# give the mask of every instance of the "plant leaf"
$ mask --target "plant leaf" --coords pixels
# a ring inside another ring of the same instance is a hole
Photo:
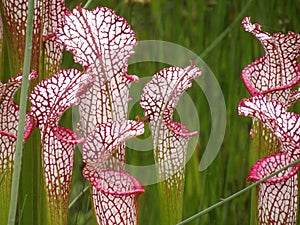
[[[135,122],[137,121],[128,120],[124,121],[119,121],[111,122],[103,124],[98,124],[95,129],[93,133],[92,133],[87,137],[86,141],[83,146],[82,156],[85,163],[89,163],[97,161],[104,158],[106,154],[112,155],[116,149],[124,144],[127,139],[136,136],[140,135],[144,133],[144,123],[141,121]]]
[[[22,80],[22,75],[20,75],[15,78],[11,78],[8,82],[7,84],[2,84],[0,81],[0,113],[1,117],[0,124],[0,129],[1,131],[9,133],[16,136],[17,135],[17,131],[19,111],[19,106],[13,102],[13,99],[16,92],[21,86]],[[26,127],[24,136],[24,140],[26,140],[29,136],[33,128],[34,124],[33,118],[28,115],[26,117]],[[29,80],[35,79],[37,76],[37,74],[34,70],[29,76]]]
[[[93,76],[82,73],[75,69],[61,70],[60,73],[53,75],[50,79],[45,79],[36,86],[30,95],[31,107],[31,111],[37,120],[37,124],[41,132],[42,142],[42,162],[46,181],[45,183],[48,195],[48,202],[50,209],[50,215],[51,224],[65,224],[67,219],[68,204],[73,166],[73,159],[75,144],[84,142],[74,132],[66,128],[57,125],[63,112],[70,107],[79,103],[79,99],[78,95],[84,93],[92,84],[93,80]]]
[[[129,98],[129,89],[131,82],[139,79],[135,76],[127,75],[127,60],[134,51],[133,48],[137,42],[133,31],[124,18],[116,15],[114,11],[105,7],[97,7],[96,9],[89,11],[78,6],[71,12],[67,13],[64,24],[58,29],[57,36],[57,42],[66,47],[66,49],[74,53],[74,60],[82,65],[86,69],[85,73],[91,73],[96,75],[96,79],[93,87],[86,94],[81,97],[81,102],[79,106],[80,116],[79,130],[84,137],[87,137],[95,128],[97,124],[120,120],[125,120],[127,117],[127,105]]]
[[[13,57],[14,62],[15,70],[18,71],[22,68],[24,55],[25,43],[26,20],[27,16],[28,6],[28,0],[21,0],[17,2],[12,0],[2,0],[3,8],[3,15],[7,29],[9,38],[9,43],[11,43],[11,50]],[[33,41],[36,41],[33,46],[32,52],[39,52],[39,40],[40,32],[37,28],[38,24],[36,24],[41,22],[41,17],[40,10],[36,11],[34,17],[38,18],[36,22],[33,27]],[[32,63],[35,64],[37,60],[37,55],[34,56],[36,57],[32,57]],[[34,4],[39,5],[42,1],[38,1]],[[32,68],[37,69],[37,64]],[[15,71],[10,71],[13,72]]]
[[[269,175],[282,168],[286,166],[290,163],[290,159],[287,153],[283,152],[284,153],[280,153],[269,156],[266,157],[261,159],[253,165],[251,169],[248,177],[248,181],[258,181]],[[296,165],[296,166],[291,167],[288,169],[265,181],[265,182],[270,183],[278,183],[283,182],[287,180],[296,174],[297,174],[300,165]]]
[[[107,68],[106,79],[110,78],[114,75],[113,71],[122,70],[130,55],[134,53],[133,46],[137,43],[134,32],[123,17],[116,15],[114,11],[105,7],[98,7],[90,11],[86,9],[82,9],[81,6],[77,6],[72,12],[67,13],[64,23],[58,30],[57,35],[57,42],[65,46],[67,50],[74,52],[74,60],[86,68],[87,67],[95,63],[97,59],[102,58],[104,64]]]
[[[15,136],[5,132],[0,131],[0,145],[1,149],[0,154],[0,175],[2,176],[5,172],[7,170],[12,170],[13,166],[14,156],[16,145],[16,138]]]
[[[201,75],[201,71],[194,64],[183,69],[176,67],[172,67],[164,69],[154,75],[149,83],[145,85],[141,99],[140,104],[144,111],[145,115],[149,118],[150,122],[153,139],[155,159],[158,163],[159,171],[159,175],[162,179],[169,179],[170,184],[172,185],[182,178],[185,159],[186,150],[189,138],[197,134],[197,132],[191,132],[183,125],[178,122],[172,121],[172,115],[179,99],[183,92],[192,85],[191,80]],[[170,180],[169,178],[175,174],[179,177]]]
[[[22,80],[22,75],[20,75],[15,78],[10,79],[7,84],[3,84],[0,82],[0,135],[0,147],[1,145],[0,154],[0,168],[1,174],[7,167],[11,169],[14,156],[16,140],[18,130],[19,112],[19,105],[13,102],[13,99],[16,92],[21,86]],[[27,112],[25,121],[24,142],[28,138],[34,126],[34,121],[32,117]],[[29,77],[30,80],[34,79],[37,75],[36,72],[32,72]]]
[[[287,112],[284,103],[277,101],[269,101],[267,96],[259,95],[248,99],[244,99],[239,103],[238,110],[240,115],[249,116],[254,117],[260,120],[264,124],[269,127],[274,134],[278,139],[282,145],[282,150],[288,153],[291,159],[299,158],[300,154],[299,144],[300,142],[300,120],[299,115],[293,112]]]
[[[46,127],[52,127],[57,126],[61,116],[64,111],[74,105],[76,105],[79,103],[80,99],[78,95],[83,93],[89,89],[92,85],[94,78],[91,74],[85,74],[76,69],[70,69],[66,70],[61,70],[60,73],[53,75],[50,79],[45,79],[37,85],[31,93],[29,98],[31,103],[31,110],[37,120],[37,124],[41,131],[45,130]]]
[[[82,135],[88,139],[83,146],[83,160],[87,163],[84,174],[89,180],[93,178],[94,172],[107,167],[112,171],[111,174],[123,175],[122,183],[112,177],[106,183],[113,186],[106,187],[106,190],[122,188],[122,189],[133,188],[130,183],[125,182],[128,176],[124,173],[111,170],[114,156],[121,161],[121,165],[113,169],[123,169],[123,165],[125,161],[125,140],[130,137],[141,134],[144,130],[144,126],[142,122],[126,121],[127,115],[127,105],[129,98],[129,90],[131,82],[139,79],[135,76],[127,75],[127,60],[133,52],[133,47],[137,43],[134,32],[127,23],[125,19],[117,15],[110,9],[103,7],[99,7],[93,10],[89,11],[78,6],[71,12],[67,13],[64,24],[59,27],[57,34],[57,42],[66,47],[66,49],[74,53],[74,61],[80,63],[84,68],[84,74],[95,74],[95,81],[93,87],[81,97],[79,106],[80,118],[78,129]],[[120,192],[107,196],[97,189],[97,187],[93,187],[93,194],[94,204],[99,224],[136,224],[135,194],[125,196]],[[105,199],[109,200],[107,203]]]
[[[137,218],[136,206],[137,207],[136,195],[144,192],[144,190],[138,181],[127,173],[118,171],[122,166],[123,161],[118,161],[119,157],[115,157],[114,154],[120,146],[122,149],[126,139],[143,134],[144,130],[144,123],[140,121],[125,120],[127,121],[116,121],[103,124],[98,124],[94,132],[89,135],[83,146],[83,161],[87,163],[83,173],[86,178],[91,182],[93,195],[94,206],[99,224],[136,224]]]
[[[278,224],[296,224],[297,213],[298,191],[298,177],[297,173],[300,165],[299,164],[290,168],[285,170],[274,177],[267,180],[259,185],[258,198],[258,212],[259,224],[273,224],[274,220]],[[251,169],[248,177],[248,181],[257,181],[265,177],[287,165],[290,163],[290,157],[285,153],[279,153],[262,159],[257,162]]]
[[[254,117],[258,119],[269,128],[279,140],[282,146],[282,153],[269,156],[258,161],[251,169],[248,179],[250,181],[257,181],[294,161],[294,160],[299,159],[300,123],[299,115],[292,112],[287,112],[285,104],[279,101],[269,101],[269,98],[265,95],[259,95],[248,99],[243,99],[239,104],[238,110],[241,115]],[[260,224],[272,224],[275,220],[277,224],[295,224],[297,216],[298,182],[298,178],[297,174],[300,164],[299,164],[282,172],[273,178],[269,179],[259,186],[258,205],[259,218]]]
[[[150,81],[144,86],[140,104],[144,110],[144,114],[149,118],[153,140],[154,155],[156,164],[159,186],[159,198],[162,224],[176,224],[181,221],[182,217],[183,205],[184,175],[184,170],[186,158],[186,154],[189,138],[197,134],[197,132],[191,132],[182,124],[171,119],[175,108],[180,97],[187,88],[191,87],[192,83],[191,80],[201,75],[201,70],[193,64],[183,69],[176,67],[165,68],[154,75]]]
[[[251,95],[265,94],[274,92],[270,97],[275,100],[276,99],[282,101],[288,105],[289,105],[291,101],[295,101],[295,93],[291,94],[289,88],[290,88],[298,83],[300,79],[300,66],[298,62],[298,58],[300,55],[300,34],[296,34],[292,32],[289,32],[285,35],[281,33],[270,34],[261,30],[261,26],[258,24],[252,24],[250,21],[250,17],[245,17],[242,23],[245,30],[252,33],[262,44],[266,52],[264,56],[247,66],[242,72],[242,79],[246,87]],[[299,98],[298,94],[296,98]]]
[[[52,0],[50,1],[36,0],[35,4],[33,28],[33,35],[31,68],[38,71],[41,75],[40,64],[45,64],[45,72],[49,75],[58,72],[62,57],[63,48],[55,46],[55,39],[53,36],[58,24],[62,21],[65,10],[65,6],[63,0]],[[9,41],[12,51],[14,70],[19,71],[23,64],[25,44],[25,39],[26,21],[28,9],[28,0],[21,0],[17,2],[12,0],[3,0],[3,9],[5,21],[5,25],[7,26]],[[45,57],[44,62],[41,62],[40,53],[43,48],[45,51]],[[41,46],[42,40],[44,45],[43,47]],[[43,35],[43,40],[40,39]]]
[[[103,169],[99,169],[97,163],[87,164],[83,172],[84,176],[92,183],[93,187],[93,200],[97,217],[98,224],[125,225],[132,225],[137,224],[137,199],[138,195],[144,192],[144,190],[140,183],[132,176],[124,172],[112,170]]]
[[[45,59],[44,60],[45,73],[49,75],[49,76],[58,72],[60,68],[62,59],[63,50],[62,46],[57,45],[56,40],[55,33],[57,29],[59,24],[63,23],[64,16],[67,10],[63,0],[52,0],[50,1],[42,1],[43,3],[42,7],[43,11],[43,39]]]

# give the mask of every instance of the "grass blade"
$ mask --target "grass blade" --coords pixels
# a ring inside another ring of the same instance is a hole
[[[26,44],[24,58],[23,77],[21,89],[20,106],[20,110],[19,119],[17,140],[15,156],[14,163],[14,168],[13,172],[12,185],[10,205],[9,216],[8,221],[8,225],[15,225],[15,220],[18,198],[18,194],[19,184],[21,169],[22,153],[23,141],[25,125],[25,120],[28,90],[28,81],[30,70],[31,55],[32,43],[32,31],[34,8],[34,0],[28,0],[28,11],[26,33]]]
[[[87,186],[73,199],[70,203],[68,207],[70,209],[82,195],[90,188],[90,185]]]

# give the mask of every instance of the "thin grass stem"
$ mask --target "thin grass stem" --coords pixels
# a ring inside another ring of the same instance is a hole
[[[5,176],[7,172],[8,171],[5,171],[0,179],[0,188],[2,183],[3,183]]]
[[[215,39],[200,55],[201,59],[202,58],[206,57],[211,50],[213,50],[218,43],[232,30],[236,23],[240,21],[244,15],[244,14],[249,7],[253,1],[254,0],[249,0],[246,5],[245,5],[241,11],[237,16],[233,22]]]
[[[24,210],[28,196],[29,195],[25,195],[25,196],[20,212],[19,221],[22,221],[22,217],[24,214]]]
[[[16,212],[17,206],[19,185],[21,169],[22,157],[23,137],[24,139],[25,121],[26,112],[28,89],[28,84],[29,84],[28,80],[30,71],[30,67],[32,47],[32,29],[33,25],[34,5],[34,0],[28,0],[28,11],[26,31],[26,38],[24,58],[23,69],[22,83],[21,88],[20,105],[19,118],[17,140],[16,145],[16,149],[14,159],[14,165],[12,181],[12,186],[10,204],[9,216],[8,221],[8,225],[14,225],[15,223]]]
[[[94,0],[88,0],[84,6],[82,7],[84,8],[88,8],[90,5]]]
[[[198,218],[203,215],[220,206],[228,202],[241,195],[262,183],[263,182],[269,179],[290,167],[294,166],[299,163],[300,163],[300,159],[299,159],[295,161],[274,172],[273,173],[258,181],[251,184],[245,188],[235,193],[219,202],[218,202],[207,208],[188,218],[184,220],[177,224],[178,225],[186,224],[187,223]]]
[[[90,188],[90,185],[87,186],[73,199],[70,203],[68,207],[68,209],[70,209],[82,195]]]

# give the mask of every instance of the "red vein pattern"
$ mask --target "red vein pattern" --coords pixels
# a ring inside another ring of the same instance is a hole
[[[129,138],[143,134],[144,130],[144,123],[141,121],[122,121],[124,120],[102,124],[98,124],[94,132],[88,136],[86,141],[83,146],[83,161],[87,163],[83,173],[86,178],[90,181],[92,185],[93,199],[95,211],[98,219],[98,224],[137,224],[137,214],[136,210],[137,204],[137,195],[144,192],[144,190],[137,180],[128,174],[123,172],[118,171],[122,165],[123,162],[118,161],[113,155],[120,145],[122,145]]]
[[[36,0],[35,3],[33,30],[33,46],[32,53],[31,68],[37,70],[40,75],[39,64],[41,63],[45,63],[45,72],[49,75],[58,71],[61,61],[63,48],[55,45],[55,38],[52,37],[58,25],[63,18],[65,11],[63,0],[53,0],[49,1],[41,0]],[[7,27],[9,40],[14,58],[15,68],[18,72],[22,68],[25,45],[25,37],[26,23],[28,8],[28,0],[22,0],[18,1],[10,0],[3,0],[3,9],[5,20],[5,24]],[[41,40],[42,34],[44,38],[43,40],[45,55],[45,62],[40,62]]]
[[[58,123],[63,112],[70,107],[79,103],[79,99],[78,95],[85,92],[91,85],[93,81],[93,76],[84,74],[75,69],[71,69],[67,70],[63,70],[49,78],[44,80],[37,85],[32,92],[29,97],[31,104],[31,112],[37,121],[37,125],[41,132],[43,153],[42,154],[44,171],[48,196],[48,200],[53,221],[57,221],[52,215],[61,215],[64,224],[67,218],[68,204],[70,189],[73,166],[73,158],[75,146],[78,143],[82,143],[84,139],[80,139],[72,130],[58,126]]]
[[[110,170],[104,169],[100,169],[96,162],[95,164],[88,164],[84,169],[83,173],[86,178],[92,183],[93,187],[93,200],[95,204],[95,208],[97,219],[99,225],[133,225],[137,224],[137,199],[139,195],[144,192],[144,190],[140,183],[135,178],[128,174],[120,171]]]
[[[189,138],[197,134],[197,132],[191,132],[182,124],[172,121],[172,115],[179,99],[183,92],[192,85],[191,80],[201,75],[200,69],[193,65],[191,65],[183,69],[176,67],[172,67],[164,69],[154,75],[150,81],[145,85],[141,99],[140,104],[143,109],[145,114],[150,120],[154,149],[155,158],[158,165],[158,171],[160,179],[164,180],[167,179],[170,186],[178,185],[183,178],[183,170],[185,163],[186,150]]]
[[[5,20],[5,24],[7,27],[9,39],[9,43],[11,44],[12,54],[14,57],[14,61],[17,71],[21,70],[23,63],[25,44],[26,21],[27,17],[28,7],[28,0],[13,1],[15,0],[3,0],[3,11]],[[35,10],[34,14],[35,22],[33,26],[33,44],[31,66],[32,69],[38,69],[38,60],[39,54],[37,54],[40,50],[40,46],[39,42],[40,38],[40,30],[37,28],[41,26],[41,14],[40,10]],[[35,8],[41,8],[41,1],[35,1]]]
[[[264,56],[247,66],[242,72],[242,79],[246,87],[251,95],[263,94],[270,93],[271,99],[276,99],[285,102],[288,106],[297,99],[299,98],[299,93],[294,91],[293,93],[289,88],[297,84],[300,80],[300,66],[298,62],[298,58],[300,55],[300,34],[296,34],[292,32],[288,32],[286,35],[281,33],[270,34],[261,30],[261,26],[258,24],[252,24],[250,21],[250,17],[245,17],[242,23],[245,30],[252,33],[262,44],[266,52]]]
[[[75,69],[70,69],[66,70],[61,70],[60,73],[53,75],[50,79],[45,79],[36,86],[35,86],[34,90],[30,95],[30,100],[32,104],[31,109],[35,116],[37,120],[37,124],[40,129],[44,130],[46,126],[56,126],[59,121],[60,117],[64,111],[74,105],[78,105],[80,100],[78,95],[83,93],[88,90],[91,86],[94,80],[94,76],[87,74],[82,74],[79,70]]]
[[[129,89],[131,82],[139,79],[135,76],[127,75],[127,60],[134,52],[133,48],[136,43],[135,34],[124,18],[116,15],[114,11],[105,7],[99,7],[93,10],[89,11],[78,6],[72,13],[68,12],[63,25],[58,29],[57,38],[57,42],[65,47],[74,53],[74,60],[82,65],[86,69],[85,73],[91,73],[96,75],[96,79],[94,85],[82,98],[79,106],[80,114],[80,122],[79,129],[84,138],[95,129],[95,125],[112,121],[123,120],[127,119],[127,105],[129,98]]]
[[[60,68],[62,59],[63,47],[58,45],[57,46],[55,35],[56,30],[58,27],[58,25],[62,23],[66,12],[66,8],[63,0],[53,0],[49,1],[43,1],[43,20],[44,18],[43,25],[43,39],[45,55],[45,59],[44,63],[45,67],[45,71],[50,75],[54,74],[58,72]]]
[[[137,44],[135,34],[124,18],[116,15],[114,11],[105,7],[97,7],[96,9],[89,11],[78,6],[73,11],[66,14],[64,23],[59,28],[56,36],[58,44],[63,46],[74,54],[74,60],[83,66],[85,74],[91,74],[95,75],[95,81],[92,88],[87,92],[81,96],[79,107],[80,117],[78,128],[83,137],[87,139],[83,146],[83,160],[87,163],[84,174],[88,180],[95,179],[97,173],[91,172],[86,172],[91,168],[93,163],[97,162],[93,168],[99,170],[105,168],[109,168],[111,172],[104,174],[121,174],[124,179],[123,184],[118,181],[111,178],[106,181],[108,185],[103,187],[102,192],[93,182],[93,195],[94,205],[99,224],[136,224],[136,204],[134,196],[124,189],[124,193],[119,192],[109,195],[103,192],[115,189],[118,190],[121,186],[131,191],[133,179],[129,182],[125,182],[129,175],[114,170],[123,170],[125,163],[125,140],[130,137],[142,134],[144,131],[144,126],[143,122],[127,121],[127,106],[129,98],[129,89],[132,81],[137,81],[138,77],[131,75],[127,75],[127,62],[130,55],[134,53],[133,47]]]
[[[19,114],[19,106],[12,101],[16,92],[21,86],[22,80],[22,75],[20,75],[15,78],[10,79],[7,84],[3,84],[0,82],[0,135],[0,171],[1,175],[6,169],[12,169],[13,162],[14,158],[15,146],[18,128]],[[28,138],[34,126],[34,121],[32,117],[27,113],[25,120],[24,142]],[[30,80],[36,78],[36,72],[32,72],[29,77]]]
[[[140,135],[144,133],[144,123],[141,121],[135,122],[137,121],[125,120],[127,121],[120,120],[122,121],[118,121],[102,124],[98,124],[94,132],[90,134],[87,138],[85,144],[84,142],[82,153],[84,163],[89,163],[94,162],[102,158],[105,153],[112,155],[116,151],[120,144],[122,145],[127,139],[136,136]]]
[[[263,95],[259,95],[248,99],[243,99],[239,104],[238,110],[240,115],[255,117],[261,121],[267,126],[269,127],[274,134],[279,140],[282,146],[282,151],[288,152],[290,158],[294,159],[300,157],[300,151],[299,147],[300,139],[300,120],[299,115],[293,112],[287,112],[284,103],[277,101],[269,101],[268,97]]]
[[[272,178],[260,184],[258,196],[258,212],[259,224],[273,224],[275,225],[296,224],[297,213],[298,191],[298,177],[297,173],[299,169],[299,165],[297,165],[284,171]],[[275,155],[269,156],[260,160],[251,168],[250,173],[248,177],[248,181],[257,181],[267,176],[290,163],[290,159],[286,153],[280,153]]]
[[[284,103],[277,101],[269,101],[267,96],[263,95],[259,95],[248,99],[243,99],[240,103],[238,109],[241,115],[254,117],[260,120],[264,124],[268,126],[281,143],[282,148],[282,152],[259,160],[252,168],[248,177],[248,181],[257,181],[283,167],[295,160],[299,159],[300,127],[300,116],[292,112],[287,112]],[[276,176],[259,185],[259,196],[258,200],[259,218],[260,224],[296,224],[297,212],[298,186],[298,179],[297,175],[300,165],[297,165],[280,173]]]

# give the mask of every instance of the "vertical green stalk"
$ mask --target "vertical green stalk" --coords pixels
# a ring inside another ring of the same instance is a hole
[[[7,223],[8,219],[10,203],[11,190],[12,176],[12,171],[13,170],[9,169],[4,172],[5,171],[0,171],[0,207],[1,211],[0,216],[0,224],[3,225]],[[6,62],[7,58],[11,59],[12,58],[12,54],[8,54],[11,52],[6,50],[11,48],[10,47],[9,42],[4,40],[7,40],[8,33],[7,28],[5,22],[3,8],[2,4],[0,4],[0,14],[2,18],[2,24],[3,34],[0,45],[3,45],[1,46],[0,61],[1,79],[3,79],[8,70],[11,69],[11,63],[7,64],[10,66],[7,66]],[[8,167],[9,168],[10,164]]]
[[[6,170],[2,175],[0,183],[0,207],[1,211],[0,216],[0,224],[3,225],[7,223],[9,211],[9,206],[11,190],[12,172],[11,170]]]
[[[274,154],[279,152],[279,148],[278,141],[270,130],[258,120],[254,120],[253,123],[252,129],[253,135],[253,139],[251,143],[250,152],[249,163],[251,167],[256,161],[257,161],[261,158]],[[258,225],[258,194],[259,186],[257,186],[257,187],[251,190],[251,206],[250,225]]]
[[[180,180],[177,187],[177,185],[172,185],[171,188],[168,184],[167,180],[159,183],[158,187],[159,191],[159,201],[161,216],[161,224],[168,225],[172,225],[177,223],[181,221],[182,220],[183,204],[183,186],[184,180]]]
[[[41,152],[41,144],[40,133],[38,129],[34,129],[29,138],[26,142],[23,148],[24,154],[22,160],[21,177],[20,181],[19,194],[19,200],[20,204],[24,204],[25,206],[22,212],[23,215],[21,220],[19,220],[19,225],[36,224],[41,224],[46,225],[47,219],[47,212],[46,214],[47,204],[46,197],[44,189],[44,181],[42,169]],[[44,45],[42,36],[43,32],[40,32],[39,42],[32,40],[32,43],[38,44],[40,52],[34,53],[39,55],[38,65],[31,65],[31,69],[38,70],[38,78],[30,82],[29,89],[33,90],[34,86],[42,79],[46,78],[45,74],[47,74],[44,67]],[[44,19],[45,15],[45,1],[42,1],[40,9],[42,11],[41,15],[42,25],[37,29],[43,30]],[[31,54],[32,57],[37,57],[37,55]]]
[[[8,32],[6,21],[4,16],[3,3],[1,3],[0,6],[0,13],[2,17],[3,39],[1,57],[1,73],[4,74],[2,75],[7,74],[8,70],[10,74],[16,74],[20,71],[16,71],[16,70],[13,65],[14,65],[13,55],[13,53],[11,45],[9,41]],[[8,63],[8,67],[7,65]]]
[[[249,160],[249,165],[252,166],[259,158],[259,148],[261,147],[260,142],[260,127],[261,123],[258,121],[254,121],[253,124],[252,128],[253,134],[253,139],[250,145]],[[249,225],[258,225],[258,222],[257,217],[258,219],[257,208],[258,204],[257,199],[258,196],[257,193],[259,186],[257,186],[251,190],[251,200],[250,217],[250,221]]]
[[[12,185],[10,205],[9,216],[8,221],[8,225],[14,225],[15,223],[16,212],[18,199],[18,194],[20,175],[21,171],[22,153],[23,142],[25,125],[26,107],[27,103],[28,87],[28,79],[30,71],[31,54],[32,46],[32,30],[33,24],[34,4],[34,0],[28,0],[28,11],[26,33],[26,39],[24,59],[23,70],[23,77],[21,89],[19,119],[18,130],[16,148],[14,161],[14,165],[12,181]]]
[[[184,175],[184,168],[182,168],[182,171],[174,171],[175,173],[158,184],[158,193],[160,209],[161,216],[160,217],[160,223],[166,225],[172,225],[182,221],[183,204],[184,180],[185,182]],[[161,172],[161,165],[158,165],[157,172],[158,177],[165,178],[168,168],[164,168]],[[167,139],[168,144],[169,148],[167,149],[171,149],[170,139]],[[159,152],[155,155],[157,156],[156,161],[159,162],[158,156]],[[172,167],[172,162],[167,165]]]

